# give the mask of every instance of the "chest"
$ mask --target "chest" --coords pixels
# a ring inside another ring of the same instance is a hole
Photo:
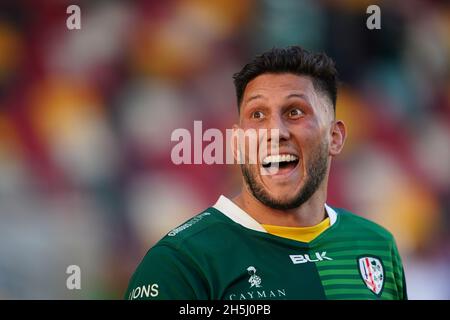
[[[216,299],[235,300],[288,299],[376,299],[384,299],[395,298],[396,294],[392,262],[388,254],[380,251],[375,255],[373,251],[365,250],[363,246],[357,246],[349,250],[335,250],[324,247],[314,249],[302,248],[287,248],[266,246],[263,250],[243,245],[228,254],[227,258],[209,268],[213,271],[209,279],[212,297]]]

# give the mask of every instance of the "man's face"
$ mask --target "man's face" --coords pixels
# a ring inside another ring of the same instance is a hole
[[[258,154],[258,164],[249,164],[247,160],[241,167],[246,184],[253,196],[265,205],[275,209],[286,210],[298,207],[310,198],[320,186],[326,183],[329,167],[330,155],[330,145],[333,141],[333,133],[334,117],[331,102],[321,93],[316,91],[309,77],[287,74],[264,74],[257,77],[248,83],[243,96],[240,113],[240,128],[244,130],[253,129],[261,133],[264,128],[269,132],[266,139],[259,139]],[[271,144],[277,143],[276,139],[271,139],[270,129],[279,129],[279,155],[271,155]],[[273,173],[268,175],[267,168],[276,165],[280,167]],[[262,142],[267,144],[267,153],[261,146]]]

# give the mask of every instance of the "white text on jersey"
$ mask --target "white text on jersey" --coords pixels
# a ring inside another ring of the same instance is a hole
[[[315,251],[315,255],[317,259],[314,259],[310,258],[309,254],[291,255],[289,255],[290,259],[292,260],[293,264],[301,264],[311,262],[317,262],[325,260],[334,260],[331,258],[326,256],[326,251],[325,251],[321,253]]]

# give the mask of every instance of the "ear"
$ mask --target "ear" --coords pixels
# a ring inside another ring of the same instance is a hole
[[[333,123],[330,130],[331,138],[329,150],[329,155],[334,156],[338,155],[341,151],[343,148],[345,142],[346,136],[346,127],[343,121],[339,120],[337,120],[333,122]]]

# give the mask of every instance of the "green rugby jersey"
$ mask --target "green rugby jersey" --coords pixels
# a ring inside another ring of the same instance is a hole
[[[267,233],[260,224],[226,197],[221,196],[216,204],[170,232],[153,247],[149,250],[132,277],[125,298],[130,299],[212,299],[216,300],[291,299],[407,299],[406,286],[402,263],[392,234],[380,226],[345,210],[325,206],[331,226],[309,243],[302,242],[280,237]]]

